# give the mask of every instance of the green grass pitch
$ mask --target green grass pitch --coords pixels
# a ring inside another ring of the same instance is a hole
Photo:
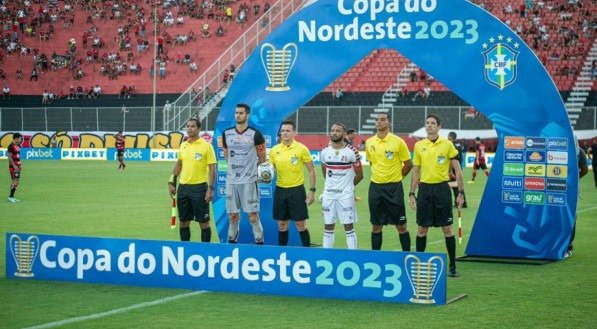
[[[184,290],[5,279],[5,261],[0,262],[0,294],[1,298],[0,319],[2,328],[20,328],[33,326],[71,328],[376,328],[396,327],[403,328],[587,328],[596,326],[597,316],[597,263],[596,246],[597,191],[590,173],[581,182],[576,241],[574,256],[567,260],[540,266],[459,262],[460,279],[448,278],[448,299],[464,293],[469,296],[445,307],[283,297],[212,292],[186,296],[189,291]],[[8,171],[1,175],[0,186],[5,193],[0,200],[1,254],[5,255],[5,232],[172,240],[178,240],[178,230],[170,230],[170,203],[166,185],[173,163],[129,162],[125,172],[117,171],[117,162],[93,161],[25,161],[22,181],[16,196],[21,202],[13,204],[6,201],[10,184]],[[469,207],[463,214],[464,242],[456,249],[459,256],[463,254],[486,179],[481,175],[475,184],[466,184]],[[360,221],[356,224],[360,249],[370,249],[370,229],[366,199],[369,171],[365,166],[366,179],[358,186],[357,194],[364,199],[357,204]],[[310,207],[311,218],[308,223],[313,243],[321,243],[323,224],[320,218],[320,204],[316,203]],[[428,251],[446,252],[440,229],[432,229],[428,241]],[[384,250],[395,250],[400,247],[394,227],[384,229]],[[336,248],[346,248],[342,227],[337,225]],[[413,213],[409,209],[408,216],[412,240],[416,230]],[[319,192],[322,186],[321,169],[316,168]],[[199,241],[198,228],[194,223],[192,241]],[[470,171],[465,169],[465,181],[470,177]]]

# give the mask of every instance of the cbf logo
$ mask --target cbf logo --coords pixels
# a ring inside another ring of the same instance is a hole
[[[494,37],[489,38],[489,43],[483,43],[483,49],[488,49],[482,52],[485,60],[485,79],[491,84],[502,90],[516,80],[517,74],[517,57],[519,53],[513,49],[519,47],[518,41],[511,45],[509,44],[513,41],[511,37],[506,38],[506,43],[502,43],[505,37],[499,34],[497,44]]]

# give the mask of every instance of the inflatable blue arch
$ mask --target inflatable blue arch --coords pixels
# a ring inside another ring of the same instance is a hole
[[[511,29],[485,10],[467,1],[415,0],[367,0],[347,1],[322,0],[311,2],[273,31],[251,55],[233,81],[217,120],[214,136],[220,136],[224,129],[233,125],[235,104],[242,102],[252,106],[250,124],[265,134],[268,148],[273,147],[279,124],[346,71],[375,49],[394,49],[410,59],[491,120],[497,132],[499,143],[492,169],[466,250],[467,255],[538,259],[562,259],[569,240],[577,204],[578,174],[572,129],[562,100],[554,83],[534,53]],[[217,138],[214,143],[218,156],[218,186],[214,202],[214,211],[220,240],[226,241],[227,223],[224,194],[226,162]],[[265,227],[266,244],[277,244],[277,227],[271,216],[273,185],[261,185],[262,221]],[[251,229],[245,217],[241,226],[240,242],[250,243],[252,239]],[[312,213],[316,221],[320,216]]]

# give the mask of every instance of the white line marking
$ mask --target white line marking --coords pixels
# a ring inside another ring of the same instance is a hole
[[[593,207],[591,208],[585,209],[578,211],[577,212],[577,213],[581,213],[597,209],[597,207]]]
[[[25,328],[23,329],[32,329],[51,328],[68,324],[90,320],[122,313],[146,307],[151,306],[162,304],[179,299],[193,296],[205,293],[208,291],[195,291],[189,293],[177,295],[156,300],[133,305],[127,307],[116,309],[110,311],[104,312],[62,320],[39,325]]]

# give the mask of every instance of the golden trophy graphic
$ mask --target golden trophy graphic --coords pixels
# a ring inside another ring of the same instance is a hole
[[[10,248],[16,264],[17,266],[17,272],[15,272],[15,276],[20,277],[35,277],[31,270],[39,249],[39,238],[36,236],[30,236],[27,240],[23,241],[18,235],[14,234],[10,237]]]
[[[443,259],[439,256],[434,256],[429,259],[428,262],[424,263],[415,255],[410,254],[405,257],[405,267],[407,276],[411,284],[413,291],[413,297],[409,300],[414,303],[425,304],[434,304],[436,303],[433,297],[433,292],[442,273],[444,268],[444,264]]]
[[[298,46],[294,43],[288,43],[280,50],[276,49],[275,46],[269,43],[266,43],[262,45],[260,53],[262,62],[269,80],[269,84],[265,89],[268,91],[287,91],[291,89],[287,84],[287,80],[296,60],[298,53]]]

